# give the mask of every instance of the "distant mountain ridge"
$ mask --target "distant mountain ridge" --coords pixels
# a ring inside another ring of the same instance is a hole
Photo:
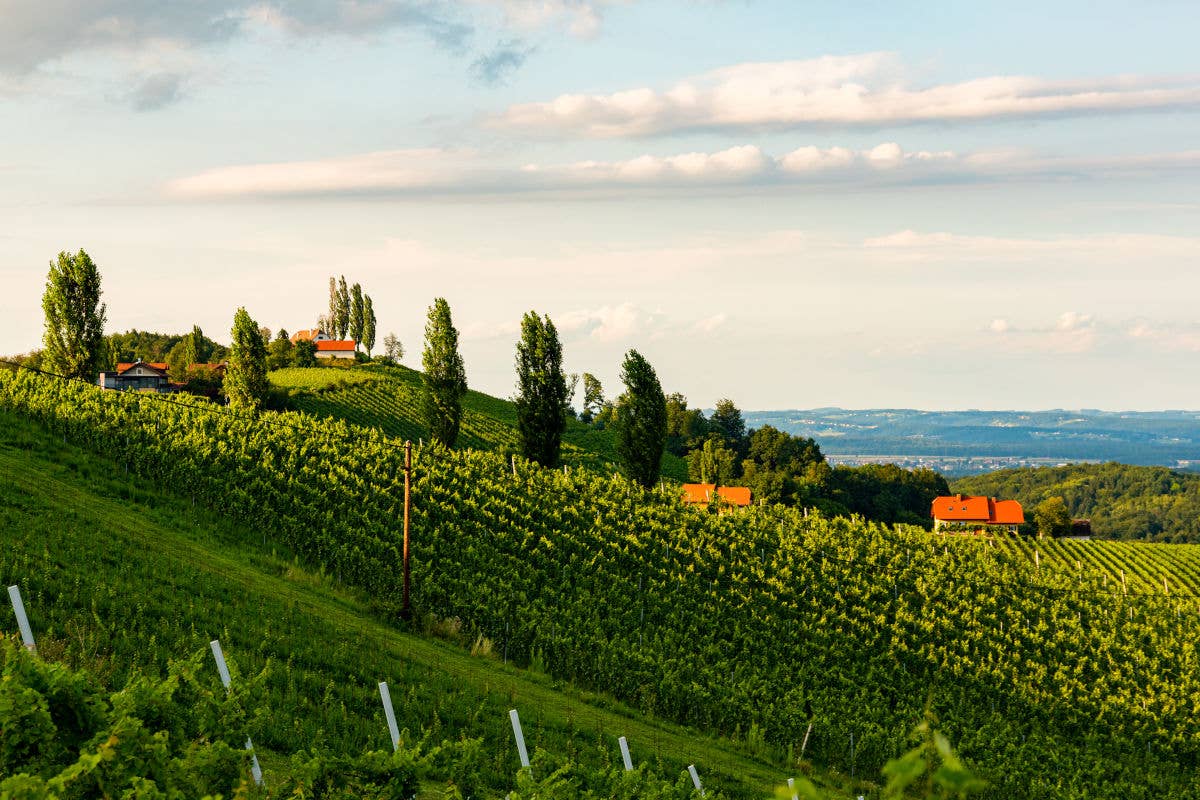
[[[997,461],[989,468],[1060,461],[1118,461],[1132,464],[1192,468],[1200,465],[1200,411],[1173,410],[1142,412],[1111,412],[1092,409],[1029,411],[925,411],[909,409],[862,409],[821,408],[802,410],[756,411],[743,413],[748,427],[771,425],[783,431],[816,439],[824,452],[838,460],[887,456],[957,463],[965,459],[983,459],[975,468],[948,469],[952,472],[978,472],[989,459]]]

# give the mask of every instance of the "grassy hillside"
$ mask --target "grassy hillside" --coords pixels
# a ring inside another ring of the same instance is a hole
[[[1005,470],[958,480],[953,485],[954,491],[1015,499],[1022,501],[1030,520],[1037,504],[1050,497],[1062,496],[1074,518],[1090,518],[1094,535],[1106,538],[1176,542],[1200,542],[1200,475],[1176,472],[1165,468],[1106,463],[1102,464]]]
[[[381,430],[389,436],[416,441],[429,436],[421,422],[420,401],[421,376],[419,372],[403,366],[389,367],[374,364],[349,367],[289,368],[270,372],[271,385],[288,393],[288,407],[317,416],[334,418]],[[471,390],[465,397],[463,418],[458,447],[519,453],[516,408],[512,402]],[[570,419],[564,437],[563,460],[565,464],[609,471],[615,462],[613,433]],[[686,464],[676,456],[664,454],[663,475],[678,480],[687,480]]]
[[[457,617],[470,638],[484,636],[514,660],[583,687],[602,688],[640,711],[746,740],[781,763],[800,757],[841,773],[876,776],[883,763],[907,747],[912,726],[929,710],[991,784],[990,797],[1097,798],[1199,797],[1194,777],[1200,760],[1200,628],[1194,574],[1198,548],[1091,545],[1100,569],[1027,553],[990,540],[936,536],[914,528],[892,528],[765,507],[717,517],[587,470],[547,471],[522,462],[515,477],[497,454],[425,447],[418,452],[414,499],[416,603],[432,622]],[[383,615],[395,608],[400,453],[380,433],[289,414],[252,415],[36,378],[0,375],[0,406],[43,421],[62,440],[118,456],[118,465],[264,532],[264,550],[278,542],[366,593]],[[1111,580],[1115,568],[1173,571],[1170,592],[1135,592]]]
[[[237,673],[251,677],[267,669],[261,699],[267,714],[250,729],[269,782],[288,772],[287,755],[310,747],[351,754],[389,746],[375,683],[389,680],[401,728],[411,732],[408,740],[481,737],[479,774],[498,796],[510,786],[518,765],[506,711],[518,707],[530,745],[596,770],[616,764],[615,736],[628,736],[636,761],[652,761],[654,772],[673,784],[690,762],[699,765],[707,785],[737,796],[766,796],[784,773],[741,746],[635,713],[608,697],[574,690],[543,675],[504,664],[500,647],[489,656],[473,656],[458,642],[402,633],[376,619],[369,599],[304,566],[267,536],[150,486],[115,462],[71,448],[27,420],[0,412],[0,583],[20,583],[43,656],[92,670],[109,686],[120,686],[133,670],[161,671],[169,661],[206,650],[209,639],[219,637]],[[0,632],[12,633],[12,614],[0,608]]]

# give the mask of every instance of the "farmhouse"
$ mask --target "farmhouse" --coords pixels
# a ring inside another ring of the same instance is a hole
[[[330,340],[332,337],[328,336],[324,331],[319,329],[311,329],[301,330],[291,335],[290,340],[293,345],[300,341],[310,341],[317,342]]]
[[[325,340],[315,340],[316,348],[316,357],[326,359],[356,359],[356,342],[352,340]]]
[[[177,387],[169,382],[167,364],[162,362],[146,362],[139,361],[119,363],[115,372],[100,372],[97,383],[101,388],[121,390],[142,390],[163,393],[175,391]]]
[[[1014,533],[1025,520],[1021,504],[1014,500],[1003,500],[982,496],[957,495],[938,497],[932,503],[931,515],[935,523],[935,531],[945,525],[951,525],[969,527],[980,526],[977,530],[981,531],[991,528],[1002,528]]]
[[[718,487],[714,484],[686,484],[682,486],[683,501],[685,505],[707,505],[715,494],[724,504],[739,507],[745,507],[751,504],[751,490],[746,487],[734,487],[724,486]]]

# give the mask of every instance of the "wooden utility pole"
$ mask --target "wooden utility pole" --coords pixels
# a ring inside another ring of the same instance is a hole
[[[402,618],[406,620],[411,619],[410,595],[410,522],[412,441],[405,441],[404,470],[404,508],[403,531],[403,583]]]

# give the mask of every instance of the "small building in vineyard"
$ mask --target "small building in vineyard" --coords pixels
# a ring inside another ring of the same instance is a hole
[[[934,520],[935,531],[947,526],[982,532],[992,529],[1000,529],[1015,533],[1025,521],[1022,505],[1016,500],[1004,500],[983,496],[958,495],[938,497],[932,502],[931,515]]]
[[[752,494],[750,489],[746,487],[717,486],[713,484],[701,484],[683,484],[682,489],[682,498],[685,505],[706,505],[712,501],[714,494],[723,504],[738,507],[745,507],[750,505],[752,500]]]

